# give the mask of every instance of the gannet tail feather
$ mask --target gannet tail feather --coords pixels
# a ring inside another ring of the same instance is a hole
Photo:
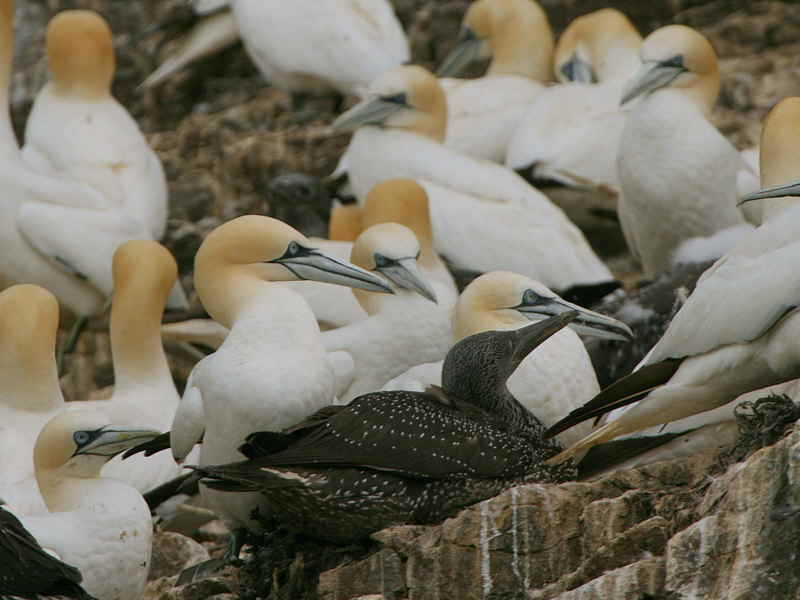
[[[605,389],[587,403],[572,412],[547,430],[545,437],[550,438],[583,421],[600,416],[617,408],[628,405],[641,399],[653,390],[667,382],[677,370],[683,359],[669,359],[658,363],[646,366],[620,379]]]

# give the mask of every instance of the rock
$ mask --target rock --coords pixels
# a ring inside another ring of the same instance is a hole
[[[149,579],[152,580],[177,575],[187,567],[209,559],[209,554],[205,547],[187,536],[172,532],[159,532],[153,538],[153,551]]]

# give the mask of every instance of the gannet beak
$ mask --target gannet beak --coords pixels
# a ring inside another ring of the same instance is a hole
[[[512,366],[514,369],[535,349],[550,337],[566,326],[578,316],[578,312],[573,310],[554,316],[542,321],[528,325],[515,331],[515,340],[511,358]]]
[[[561,299],[526,293],[523,302],[514,308],[530,320],[546,319],[558,315],[576,312],[576,316],[569,327],[577,333],[610,340],[629,341],[633,339],[634,335],[628,326],[620,321],[584,308]]]
[[[307,280],[342,285],[353,288],[357,288],[373,292],[394,293],[392,289],[379,277],[353,264],[325,254],[315,248],[307,248],[295,243],[291,243],[284,255],[269,262],[282,265],[300,280]]]
[[[77,446],[74,456],[83,455],[103,456],[109,459],[128,449],[160,435],[160,431],[148,429],[118,428],[105,427],[94,431],[78,431],[73,434],[73,438]]]
[[[560,69],[561,74],[567,79],[572,82],[592,84],[597,81],[593,70],[590,64],[584,61],[575,52],[568,62],[563,63]]]
[[[750,193],[742,197],[737,204],[739,206],[747,202],[755,200],[788,196],[800,196],[800,181],[792,183],[767,188],[754,192]]]
[[[621,106],[638,97],[644,95],[667,85],[686,70],[682,63],[682,57],[679,55],[666,61],[644,61],[639,70],[625,86],[620,104]]]
[[[437,77],[451,77],[456,76],[462,72],[465,68],[480,57],[481,52],[482,40],[477,37],[471,28],[467,27],[463,27],[456,45],[447,56],[441,64],[436,73]]]
[[[410,257],[399,259],[389,259],[385,257],[381,257],[380,263],[376,269],[400,288],[414,291],[432,302],[437,303],[437,301],[435,293],[419,268],[416,258]]]
[[[331,126],[334,131],[352,131],[363,125],[381,125],[393,114],[408,107],[405,93],[401,93],[392,96],[378,97],[367,99],[357,104],[337,118]]]

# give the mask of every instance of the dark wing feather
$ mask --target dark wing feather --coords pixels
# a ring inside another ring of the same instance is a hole
[[[585,479],[634,457],[661,446],[685,434],[690,430],[679,432],[673,432],[652,436],[637,437],[615,440],[592,447],[578,464],[578,479]]]
[[[368,394],[355,399],[350,404],[315,426],[296,432],[297,438],[283,450],[249,461],[248,468],[255,469],[274,467],[355,467],[389,471],[410,477],[443,478],[454,476],[495,477],[514,476],[527,471],[534,462],[543,459],[546,451],[519,437],[514,436],[486,419],[477,419],[474,406],[467,415],[458,408],[466,403],[448,398],[449,407],[439,397],[424,393],[394,391]]]
[[[633,403],[641,399],[654,389],[666,383],[677,370],[683,359],[670,359],[657,363],[645,366],[620,379],[602,391],[590,401],[574,411],[548,429],[544,437],[548,438],[554,436],[577,424],[591,418],[598,417],[617,408]]]
[[[179,493],[192,493],[188,488],[191,486],[190,480],[194,477],[194,473],[188,473],[179,476],[162,484],[143,494],[143,497],[147,503],[151,511],[156,509],[162,503]]]
[[[62,596],[84,600],[95,600],[80,585],[83,578],[77,569],[57,559],[43,550],[36,540],[13,514],[0,507],[0,592],[4,595],[26,598],[36,598],[40,596]]]
[[[123,459],[128,458],[139,453],[144,453],[145,456],[150,456],[164,450],[170,449],[170,432],[166,432],[156,437],[151,439],[146,442],[133,447],[126,451],[123,455]]]

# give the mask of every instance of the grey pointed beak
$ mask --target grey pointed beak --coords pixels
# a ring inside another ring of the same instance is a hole
[[[597,81],[595,74],[590,63],[583,60],[575,52],[568,62],[563,63],[559,70],[565,79],[571,82],[591,84]]]
[[[620,104],[621,106],[636,98],[649,93],[667,85],[686,70],[682,67],[665,64],[661,62],[651,61],[646,61],[641,66],[639,70],[625,86]]]
[[[90,438],[86,443],[80,445],[73,455],[89,455],[106,457],[110,459],[128,449],[161,435],[161,432],[153,429],[119,428],[108,427],[94,432],[80,432],[89,434]]]
[[[391,287],[381,278],[368,271],[350,263],[323,253],[316,249],[299,247],[295,253],[270,261],[281,265],[289,270],[299,279],[335,284],[369,291],[393,294]]]
[[[528,305],[522,304],[514,308],[530,320],[546,319],[553,316],[565,314],[573,311],[577,313],[575,318],[570,324],[570,328],[577,333],[605,339],[621,341],[631,341],[634,336],[630,328],[624,323],[612,318],[581,307],[561,299],[540,297],[535,303]]]
[[[379,97],[367,99],[357,104],[337,118],[331,125],[332,129],[336,131],[352,131],[363,125],[374,125],[378,126],[383,125],[388,118],[392,115],[408,107],[405,103],[392,101],[388,101]]]
[[[767,188],[754,192],[750,193],[742,197],[737,204],[739,206],[748,202],[755,200],[784,197],[787,196],[800,196],[800,181],[792,183]]]
[[[437,77],[450,77],[457,76],[467,68],[471,63],[480,58],[483,41],[477,37],[470,28],[464,27],[457,43],[441,64],[436,73]]]
[[[512,368],[515,369],[529,354],[550,337],[572,322],[578,315],[578,311],[566,311],[556,316],[551,317],[545,320],[537,322],[514,331],[515,335],[515,341],[511,359]]]
[[[424,276],[418,265],[416,258],[410,257],[401,259],[395,260],[386,266],[378,267],[378,271],[400,288],[416,292],[425,298],[437,304],[436,294]]]

